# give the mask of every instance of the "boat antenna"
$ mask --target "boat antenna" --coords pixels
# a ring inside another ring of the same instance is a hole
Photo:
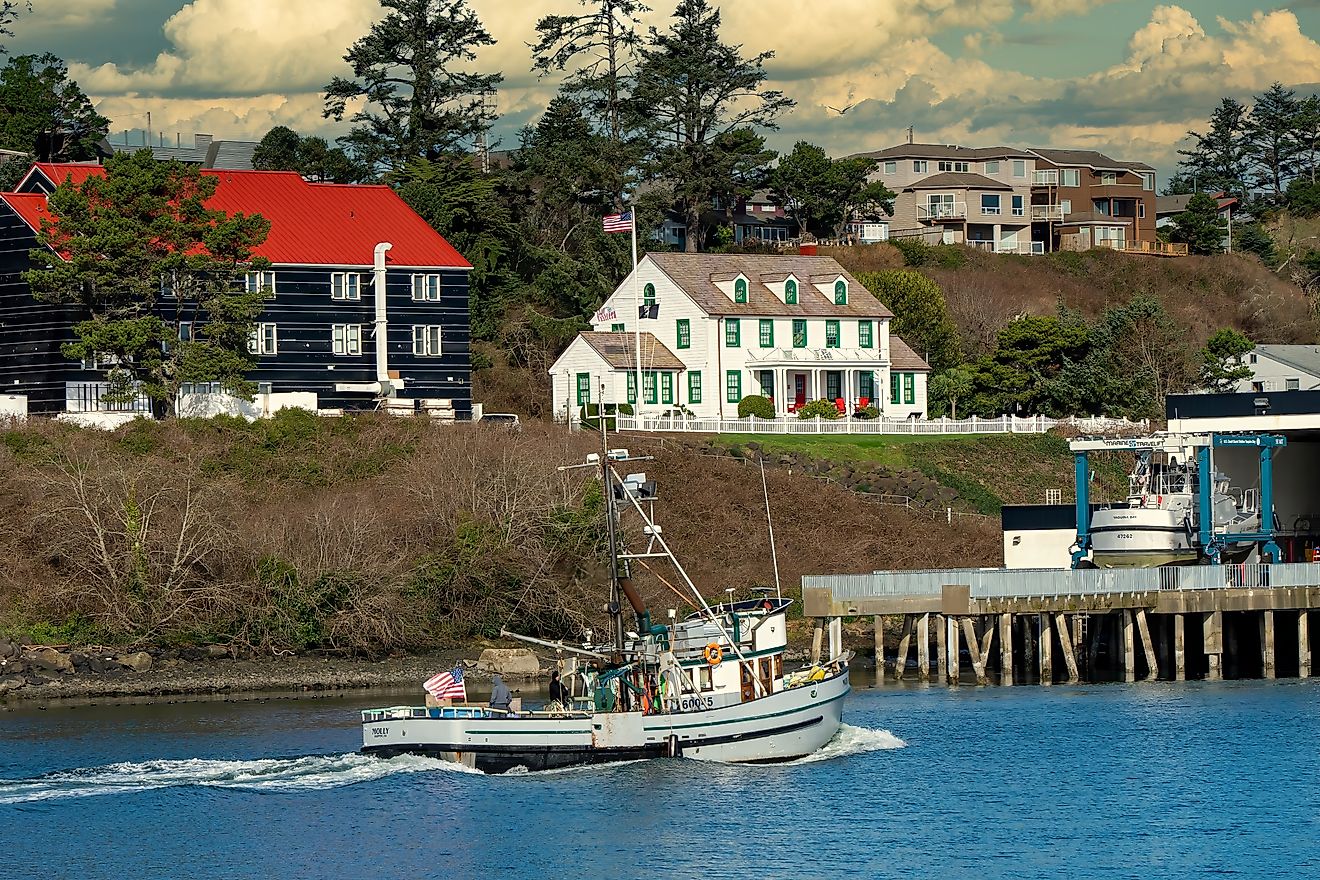
[[[776,598],[782,598],[780,575],[777,562],[777,556],[768,490],[765,471],[764,458],[759,458],[765,508],[775,582]]]

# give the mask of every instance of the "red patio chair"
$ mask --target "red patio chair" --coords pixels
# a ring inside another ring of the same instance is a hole
[[[869,404],[869,397],[860,397],[858,400],[857,409],[865,409]]]
[[[840,397],[835,399],[835,406],[840,414],[846,414],[847,410],[846,403],[844,399]]]

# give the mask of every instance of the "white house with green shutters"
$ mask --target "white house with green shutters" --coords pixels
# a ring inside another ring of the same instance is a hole
[[[735,418],[741,398],[758,393],[773,399],[777,414],[786,417],[811,400],[827,399],[850,413],[870,404],[888,418],[926,417],[928,365],[889,329],[894,314],[830,256],[664,253],[646,254],[637,267],[636,285],[630,273],[594,316],[592,331],[580,334],[550,369],[556,419],[572,418],[585,403],[631,403],[642,413],[684,409],[701,418]],[[641,395],[637,394],[637,330],[641,337]]]

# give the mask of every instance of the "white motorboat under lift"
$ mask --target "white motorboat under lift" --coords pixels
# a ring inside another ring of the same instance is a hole
[[[1084,438],[1069,443],[1075,459],[1077,537],[1071,553],[1073,568],[1095,566],[1091,556],[1112,558],[1130,551],[1139,565],[1235,562],[1255,548],[1263,561],[1280,561],[1273,496],[1273,458],[1276,450],[1288,444],[1284,436],[1260,433],[1205,433],[1201,434],[1166,434],[1137,438]],[[1134,487],[1125,507],[1091,512],[1089,454],[1101,452],[1128,451],[1147,457],[1162,450],[1179,456],[1188,479],[1176,490],[1177,500],[1160,496],[1156,504]],[[1259,449],[1259,492],[1233,504],[1225,479],[1214,471],[1214,449],[1226,447],[1253,447]],[[1097,518],[1108,514],[1116,522],[1100,526],[1102,547],[1097,547]],[[1165,533],[1148,546],[1143,542],[1147,531]],[[1164,517],[1145,516],[1148,507]],[[1116,549],[1114,539],[1132,549]]]

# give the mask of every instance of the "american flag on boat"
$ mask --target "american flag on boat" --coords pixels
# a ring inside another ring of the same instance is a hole
[[[427,680],[423,685],[424,689],[437,699],[454,698],[465,700],[467,698],[463,673],[461,667],[456,667],[452,670],[440,673]]]
[[[603,217],[603,229],[605,233],[616,233],[629,232],[632,228],[633,215],[631,210],[616,214],[610,215]]]

